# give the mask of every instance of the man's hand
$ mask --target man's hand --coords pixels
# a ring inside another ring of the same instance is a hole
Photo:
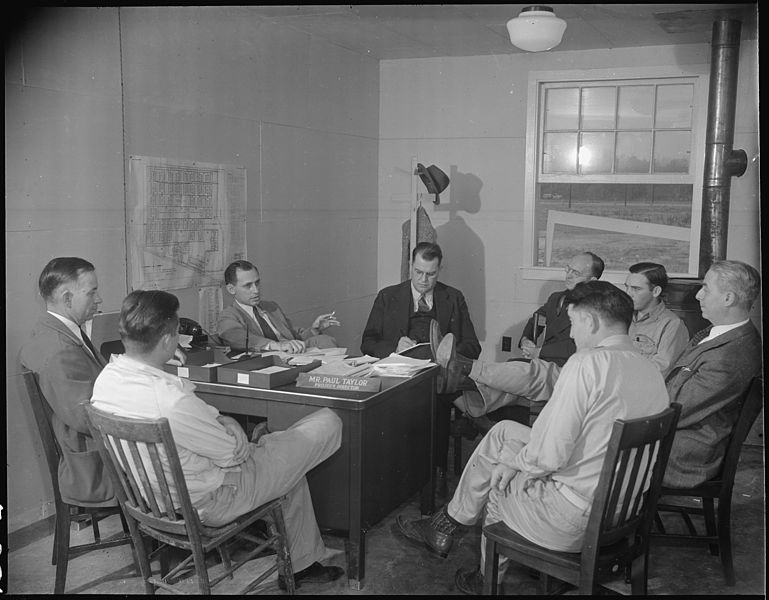
[[[517,470],[504,464],[499,463],[493,467],[492,471],[490,484],[492,488],[496,488],[500,492],[507,496],[510,482],[517,472]]]
[[[224,428],[227,434],[234,437],[236,442],[236,447],[234,453],[234,459],[239,463],[245,461],[249,454],[250,450],[248,437],[236,420],[228,416],[220,415],[217,419]]]
[[[521,338],[520,346],[521,352],[525,358],[533,359],[539,356],[540,349],[532,341],[525,337]]]
[[[416,345],[416,341],[406,336],[402,336],[399,340],[395,352],[399,353],[403,351]]]
[[[277,342],[273,341],[268,345],[267,350],[276,350],[282,352],[293,354],[305,352],[306,346],[305,342],[300,340],[282,340]]]
[[[331,326],[338,326],[341,324],[335,316],[335,310],[334,312],[326,314],[319,315],[314,321],[311,328],[319,331],[320,332]]]

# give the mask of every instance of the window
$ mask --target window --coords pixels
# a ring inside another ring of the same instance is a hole
[[[704,154],[704,118],[707,106],[707,76],[703,73],[682,75],[622,73],[612,70],[609,78],[600,73],[534,73],[530,76],[526,196],[530,229],[527,243],[533,269],[552,267],[561,269],[576,252],[589,249],[604,259],[607,270],[624,271],[633,263],[646,260],[664,264],[670,274],[685,275],[697,273],[702,176],[702,158]]]

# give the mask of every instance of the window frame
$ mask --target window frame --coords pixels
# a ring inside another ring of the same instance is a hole
[[[689,245],[689,264],[687,273],[668,273],[672,277],[697,277],[699,266],[699,256],[702,196],[708,100],[709,65],[688,65],[684,68],[664,66],[656,67],[534,71],[529,72],[527,105],[525,149],[524,212],[523,258],[525,266],[520,267],[521,276],[525,279],[542,280],[562,280],[564,271],[561,266],[535,266],[534,240],[536,188],[539,182],[574,182],[575,178],[585,183],[683,183],[692,185],[692,209]],[[694,85],[690,174],[677,174],[665,173],[645,175],[643,179],[639,179],[638,174],[547,175],[540,180],[540,129],[544,119],[543,103],[541,97],[544,84],[578,84],[594,82],[627,82],[637,80],[639,84],[649,80],[668,80],[672,83],[690,79]],[[606,270],[602,279],[615,283],[623,283],[627,272]]]

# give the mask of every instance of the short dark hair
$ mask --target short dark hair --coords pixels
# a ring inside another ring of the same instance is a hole
[[[58,257],[49,261],[40,274],[38,282],[39,292],[43,299],[47,301],[51,299],[56,289],[61,285],[65,283],[76,281],[83,272],[90,272],[95,271],[94,265],[88,261],[84,259],[76,257]]]
[[[668,282],[668,278],[665,267],[660,264],[649,262],[639,262],[629,267],[629,272],[635,274],[641,274],[645,276],[652,288],[658,286],[664,291],[665,288]]]
[[[575,308],[581,308],[593,313],[608,323],[623,323],[627,329],[632,322],[633,312],[633,302],[628,294],[609,282],[596,280],[592,280],[579,283],[571,290],[566,293],[565,303]]]
[[[589,251],[585,251],[584,254],[589,256],[592,261],[591,269],[591,273],[596,279],[600,278],[604,270],[605,266],[603,259],[598,256],[592,252]]]
[[[442,251],[440,247],[437,243],[425,242],[419,242],[414,248],[412,252],[412,263],[413,263],[417,255],[421,255],[424,260],[431,261],[438,257],[439,266],[442,261]]]
[[[236,260],[229,265],[225,270],[224,275],[225,284],[237,284],[237,270],[245,271],[258,270],[256,266],[247,260]]]
[[[713,263],[709,269],[716,275],[719,286],[723,291],[730,291],[737,296],[739,304],[746,310],[750,310],[760,292],[761,279],[758,271],[752,266],[740,261],[730,260],[721,260]]]
[[[150,352],[158,343],[162,336],[178,329],[178,318],[179,300],[175,295],[159,290],[134,290],[123,301],[120,314],[119,332],[124,343],[128,342],[142,352]]]

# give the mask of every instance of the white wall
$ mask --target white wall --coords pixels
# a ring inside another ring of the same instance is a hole
[[[502,335],[511,335],[515,346],[527,318],[553,291],[563,287],[562,281],[525,280],[518,269],[524,265],[524,182],[527,89],[529,71],[667,66],[709,68],[711,48],[709,44],[617,49],[606,51],[553,52],[475,57],[393,60],[381,62],[379,187],[379,286],[391,284],[399,280],[401,225],[409,217],[412,156],[426,165],[436,164],[452,178],[439,206],[424,202],[445,254],[442,280],[463,290],[483,348],[482,358],[502,361],[514,355],[500,350]],[[748,41],[741,44],[734,146],[748,151],[749,167],[741,178],[732,178],[728,257],[759,266],[757,56],[756,42]]]

